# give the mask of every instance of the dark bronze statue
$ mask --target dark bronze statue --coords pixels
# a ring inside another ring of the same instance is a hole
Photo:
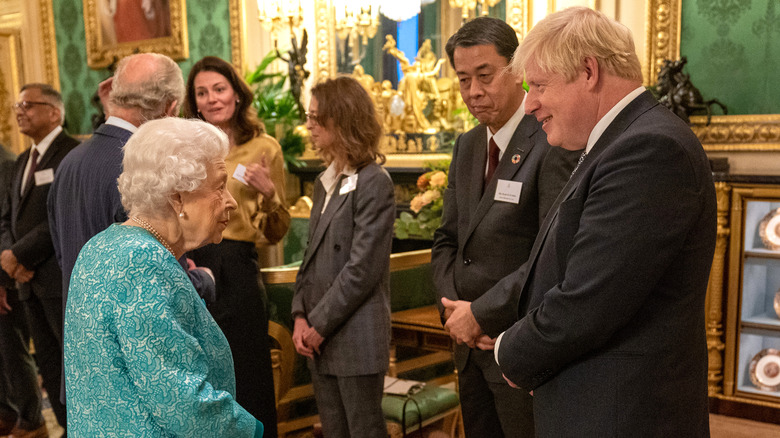
[[[687,61],[687,57],[682,57],[677,61],[665,60],[659,72],[655,89],[659,102],[671,110],[686,122],[690,124],[689,115],[707,114],[707,124],[710,123],[712,112],[710,108],[713,104],[720,106],[724,114],[728,114],[726,106],[716,99],[704,100],[700,92],[691,82],[689,75],[682,71]]]
[[[290,89],[299,110],[299,114],[302,122],[305,122],[305,110],[301,101],[301,93],[304,81],[308,78],[310,72],[305,70],[305,66],[308,49],[307,50],[308,35],[304,28],[300,46],[298,46],[296,37],[294,32],[291,32],[291,49],[287,52],[288,58],[283,57],[275,45],[277,56],[284,61],[288,63],[288,69],[290,84]]]

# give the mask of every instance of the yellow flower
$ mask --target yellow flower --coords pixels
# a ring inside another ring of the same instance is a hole
[[[446,175],[443,171],[438,171],[431,175],[430,180],[430,185],[433,187],[444,187],[446,183],[447,176]]]

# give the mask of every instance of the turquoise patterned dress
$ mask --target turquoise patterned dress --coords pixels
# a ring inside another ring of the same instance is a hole
[[[91,239],[81,251],[72,274],[65,316],[64,351],[69,437],[261,437],[264,426],[234,401],[235,379],[231,351],[225,338],[177,261],[155,238],[142,228],[115,224]]]

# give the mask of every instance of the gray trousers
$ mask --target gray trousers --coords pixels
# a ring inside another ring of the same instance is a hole
[[[384,374],[376,374],[357,376],[338,376],[317,374],[310,365],[316,402],[322,426],[324,438],[387,438],[387,430],[381,406],[384,378]]]
[[[29,351],[30,331],[27,315],[23,306],[18,300],[18,292],[12,289],[7,291],[7,300],[12,309],[7,315],[0,315],[0,418],[8,422],[17,423],[19,427],[29,430],[35,429],[44,423],[41,411],[41,396],[38,384],[36,365]]]

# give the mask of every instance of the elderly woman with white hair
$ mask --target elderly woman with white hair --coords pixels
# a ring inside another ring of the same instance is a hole
[[[91,239],[81,250],[71,278],[65,321],[65,370],[70,433],[74,436],[197,436],[261,437],[264,426],[235,401],[235,377],[230,348],[224,336],[199,297],[177,259],[184,253],[207,244],[220,242],[236,202],[226,188],[227,173],[224,159],[228,151],[228,138],[219,129],[202,121],[168,118],[144,123],[124,147],[123,171],[118,180],[118,188],[130,219],[121,224],[115,224]]]

